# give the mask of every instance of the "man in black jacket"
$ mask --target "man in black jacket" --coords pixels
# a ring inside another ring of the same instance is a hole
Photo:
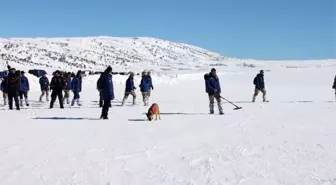
[[[334,82],[332,88],[335,89],[335,99],[336,97],[336,77],[335,75]]]
[[[255,77],[253,82],[254,82],[255,87],[255,91],[253,96],[253,100],[251,101],[255,102],[255,100],[259,93],[261,91],[263,95],[263,102],[266,102],[266,94],[264,78],[264,72],[262,69],[259,74]]]
[[[64,108],[63,103],[63,95],[62,93],[66,85],[65,79],[61,76],[59,71],[58,70],[54,73],[55,75],[52,79],[50,85],[50,89],[52,90],[51,97],[50,107],[52,110],[55,101],[58,96],[60,107],[62,109]]]
[[[18,74],[14,68],[12,68],[9,70],[9,74],[7,79],[8,89],[8,95],[9,109],[12,110],[13,108],[13,99],[14,99],[17,111],[18,110],[20,110],[18,95],[20,88],[20,71]]]

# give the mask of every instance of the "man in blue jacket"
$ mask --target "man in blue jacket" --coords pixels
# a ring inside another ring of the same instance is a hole
[[[219,79],[216,73],[216,69],[214,67],[209,74],[206,81],[206,91],[208,94],[210,103],[209,106],[210,110],[210,114],[214,114],[214,99],[216,99],[218,105],[219,113],[220,115],[224,114],[221,102],[221,88],[220,84]]]
[[[4,105],[7,105],[8,95],[8,84],[7,77],[4,77],[2,80],[1,84],[0,89],[2,92],[3,93]]]
[[[79,92],[80,93],[82,89],[82,78],[81,76],[82,74],[80,70],[76,73],[78,74],[73,78],[72,83],[72,89],[74,96],[72,101],[71,106],[74,106],[75,102],[77,102],[77,105],[80,106],[81,106],[79,99],[80,101],[80,96]]]
[[[70,99],[70,90],[72,89],[72,85],[71,74],[70,72],[66,74],[65,73],[66,86],[64,90],[63,104],[64,104],[66,99],[66,103],[69,104],[70,102],[69,97]]]
[[[108,119],[108,115],[109,107],[111,106],[111,102],[114,98],[114,91],[112,77],[112,68],[109,66],[100,77],[102,79],[98,82],[100,82],[98,85],[100,90],[102,90],[103,104],[104,102],[102,110],[101,119]]]
[[[30,89],[29,84],[29,82],[26,76],[25,77],[25,72],[23,71],[21,71],[21,75],[20,88],[19,94],[20,100],[20,106],[23,107],[23,96],[25,99],[26,106],[29,106],[28,97],[28,93]]]
[[[141,82],[139,86],[142,93],[143,98],[144,106],[148,106],[149,102],[149,96],[148,96],[151,85],[150,79],[147,75],[147,72],[143,71],[145,72],[142,72],[142,77]]]
[[[46,73],[44,73],[42,77],[39,80],[41,91],[42,93],[39,99],[40,102],[42,102],[42,99],[45,94],[46,96],[46,101],[49,101],[49,80],[46,75]]]
[[[135,105],[136,101],[136,96],[135,89],[136,89],[134,85],[134,74],[135,73],[131,72],[129,77],[126,81],[126,83],[125,94],[122,102],[122,106],[124,106],[124,104],[127,99],[129,95],[132,95],[133,99],[133,105]]]
[[[255,86],[255,91],[254,93],[252,102],[255,102],[255,100],[259,93],[261,91],[263,95],[263,102],[266,102],[266,94],[264,78],[264,72],[262,69],[259,74],[258,73],[256,77],[255,77],[253,82]]]

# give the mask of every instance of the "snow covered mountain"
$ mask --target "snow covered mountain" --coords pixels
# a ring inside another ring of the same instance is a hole
[[[6,39],[0,38],[0,60],[2,65],[5,65],[5,61],[9,61],[11,64],[33,68],[69,69],[74,70],[80,69],[85,70],[97,70],[102,69],[109,65],[113,66],[114,69],[122,70],[155,68],[155,70],[169,71],[180,70],[189,70],[212,65],[218,66],[223,65],[223,61],[231,59],[226,58],[219,54],[197,47],[185,44],[177,43],[159,39],[151,38],[126,38],[104,37],[88,37],[84,38],[16,38]]]

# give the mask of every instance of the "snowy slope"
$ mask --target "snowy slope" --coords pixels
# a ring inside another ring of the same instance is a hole
[[[155,89],[150,101],[160,105],[162,121],[147,122],[144,115],[148,107],[142,106],[140,93],[138,90],[137,107],[130,106],[131,98],[125,107],[120,107],[120,101],[123,96],[125,76],[114,76],[114,81],[116,98],[113,102],[108,121],[98,120],[101,112],[97,105],[98,95],[94,84],[98,76],[85,77],[82,96],[83,106],[63,109],[48,109],[48,104],[37,102],[39,94],[37,85],[30,94],[31,107],[26,107],[21,111],[8,111],[6,107],[0,107],[0,184],[11,185],[23,184],[42,185],[48,184],[105,185],[119,184],[154,185],[162,184],[173,185],[235,185],[336,185],[336,133],[335,118],[336,104],[334,92],[331,87],[336,71],[336,60],[296,62],[268,62],[248,60],[235,62],[225,67],[217,68],[222,87],[222,95],[244,108],[235,112],[232,105],[224,103],[225,116],[208,115],[208,98],[205,92],[203,76],[205,71],[190,71],[171,79],[156,74],[153,79]],[[252,79],[260,69],[264,69],[269,103],[261,103],[261,96],[255,104],[251,103],[253,91]],[[136,85],[140,79],[136,76]]]
[[[216,53],[211,52],[201,48],[185,44],[172,42],[164,40],[152,38],[128,38],[106,37],[87,37],[83,38],[22,38],[0,39],[0,60],[3,66],[5,61],[13,63],[18,67],[62,69],[73,70],[83,69],[88,70],[100,70],[111,64],[114,69],[123,71],[128,70],[154,69],[157,71],[165,71],[188,70],[202,68],[211,65],[224,65],[223,62],[230,60]]]

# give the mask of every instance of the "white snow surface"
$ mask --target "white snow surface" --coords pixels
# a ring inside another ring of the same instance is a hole
[[[125,76],[114,76],[115,99],[109,113],[109,120],[99,120],[101,110],[98,106],[98,92],[94,89],[98,76],[89,76],[84,78],[83,92],[81,93],[82,107],[66,105],[66,109],[59,110],[57,101],[54,109],[48,109],[48,103],[38,103],[39,92],[36,77],[29,76],[32,88],[29,95],[31,106],[25,107],[20,111],[9,111],[7,107],[0,107],[0,184],[9,185],[27,184],[38,185],[59,185],[63,184],[90,185],[134,184],[145,185],[167,184],[172,185],[286,185],[336,185],[336,105],[334,91],[331,87],[336,70],[336,60],[294,62],[271,62],[246,60],[240,63],[235,62],[226,67],[217,67],[222,89],[222,95],[243,108],[235,111],[230,103],[223,103],[225,115],[208,115],[208,101],[203,76],[206,71],[190,71],[184,74],[178,74],[176,78],[153,75],[154,89],[150,101],[159,104],[162,120],[149,122],[144,114],[148,108],[142,105],[140,93],[137,89],[137,106],[131,106],[131,96],[124,108],[119,105],[123,96]],[[254,88],[252,83],[253,79],[260,69],[264,68],[268,102],[262,104],[260,94],[256,103],[251,103]],[[252,68],[242,63],[257,65]],[[139,77],[136,77],[136,84],[139,84]]]

